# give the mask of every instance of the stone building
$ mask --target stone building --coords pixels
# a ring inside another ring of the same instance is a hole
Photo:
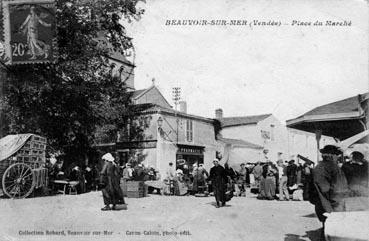
[[[135,141],[132,140],[128,141],[123,138],[116,143],[116,151],[123,163],[129,161],[129,153],[134,150],[136,153],[136,160],[138,160],[146,166],[151,166],[157,168],[163,176],[170,162],[174,164],[175,168],[179,168],[186,164],[191,170],[194,163],[203,164],[208,169],[212,166],[212,160],[216,157],[216,152],[219,148],[219,144],[216,140],[216,136],[213,119],[192,115],[187,113],[185,101],[180,104],[181,107],[179,111],[174,111],[155,85],[147,89],[135,91],[132,96],[134,102],[141,105],[148,104],[148,107],[141,111],[140,114],[144,123],[140,123],[146,126],[144,132],[144,136],[143,140]]]

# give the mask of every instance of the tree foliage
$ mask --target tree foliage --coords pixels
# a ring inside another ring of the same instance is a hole
[[[123,51],[132,45],[131,40],[126,34],[124,26],[119,22],[123,18],[130,20],[139,19],[144,11],[137,9],[137,0],[56,0],[56,21],[58,49],[58,58],[55,63],[28,65],[20,65],[10,66],[7,72],[7,80],[4,87],[4,94],[1,99],[0,106],[3,113],[1,123],[2,133],[36,133],[47,137],[51,148],[76,156],[85,156],[96,139],[104,135],[108,136],[125,127],[128,118],[133,118],[134,111],[124,84],[120,79],[112,76],[109,60],[109,55],[114,51]]]

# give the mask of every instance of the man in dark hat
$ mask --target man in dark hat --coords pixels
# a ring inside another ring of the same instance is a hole
[[[344,199],[348,194],[348,187],[346,179],[343,173],[338,165],[338,158],[342,155],[342,151],[337,147],[333,145],[327,145],[322,149],[320,151],[322,155],[322,159],[313,170],[313,182],[317,192],[319,198],[314,202],[315,210],[319,220],[323,223],[324,228],[324,223],[330,212],[344,211]]]
[[[224,206],[226,202],[226,195],[225,197],[226,190],[226,186],[228,179],[225,169],[220,165],[219,166],[219,162],[216,158],[213,162],[214,166],[210,169],[210,173],[209,178],[211,181],[213,187],[215,199],[216,199],[216,207],[219,208],[221,203],[223,207]]]
[[[289,165],[287,167],[287,171],[286,169],[287,175],[287,186],[290,187],[295,186],[293,185],[297,184],[297,165],[295,164],[295,160],[291,159],[289,162]]]
[[[351,160],[348,162],[344,163],[341,169],[342,169],[346,176],[351,193],[352,196],[368,196],[368,162],[364,160],[364,156],[361,152],[357,151],[355,151],[351,153]]]

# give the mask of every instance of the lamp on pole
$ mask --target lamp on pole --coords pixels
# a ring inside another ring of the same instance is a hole
[[[157,120],[158,131],[160,135],[163,139],[168,140],[174,145],[177,146],[178,142],[178,133],[170,124],[166,119],[159,116]],[[173,132],[172,131],[176,134],[177,138],[177,142],[175,143],[170,139],[169,134]],[[163,125],[164,121],[165,121],[171,130],[168,131],[170,132],[166,132],[163,128]]]

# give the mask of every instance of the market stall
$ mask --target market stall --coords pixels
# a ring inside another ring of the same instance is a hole
[[[32,134],[18,134],[16,135],[10,135],[6,136],[0,140],[0,169],[1,191],[7,196],[11,198],[23,198],[27,197],[36,189],[44,187],[48,185],[48,177],[47,170],[44,166],[45,162],[46,138]]]

